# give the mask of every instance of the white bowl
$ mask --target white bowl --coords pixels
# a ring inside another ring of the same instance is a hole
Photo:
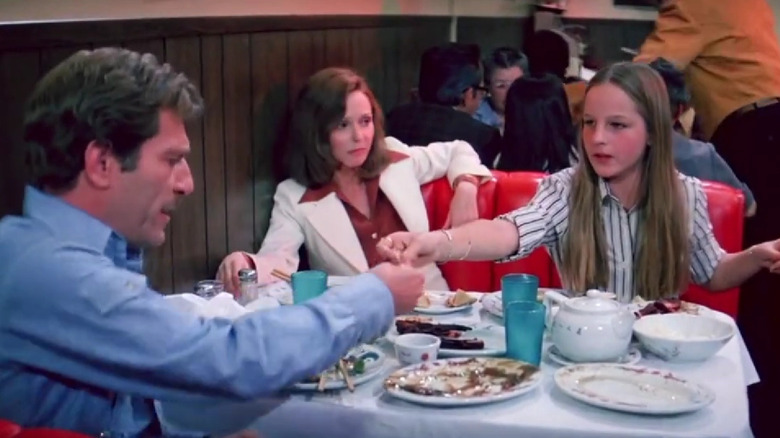
[[[399,336],[394,340],[396,356],[399,361],[403,364],[411,364],[423,362],[430,362],[436,360],[441,342],[440,338],[433,335],[420,333],[408,333]]]
[[[736,328],[734,324],[711,317],[686,314],[662,314],[645,316],[634,322],[633,333],[645,349],[669,362],[686,362],[703,361],[709,358],[719,351],[735,334]]]

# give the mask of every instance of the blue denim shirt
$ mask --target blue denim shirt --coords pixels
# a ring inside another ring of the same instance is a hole
[[[393,298],[385,285],[373,274],[363,274],[347,285],[330,289],[326,294],[305,304],[248,314],[234,321],[204,318],[175,310],[161,295],[147,287],[147,279],[141,272],[141,253],[97,219],[59,199],[27,187],[23,217],[7,217],[0,221],[0,416],[26,426],[46,426],[74,430],[95,436],[106,430],[115,436],[137,436],[158,418],[152,400],[189,401],[205,396],[241,400],[267,396],[332,364],[352,346],[379,336],[389,327],[393,316]]]
[[[503,122],[498,114],[492,107],[489,101],[490,100],[486,98],[481,101],[480,105],[477,110],[472,117],[477,120],[483,123],[502,131]]]

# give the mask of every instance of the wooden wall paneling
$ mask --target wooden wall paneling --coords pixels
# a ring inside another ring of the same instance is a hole
[[[87,43],[82,45],[51,48],[45,48],[40,51],[40,64],[41,68],[40,73],[41,77],[54,67],[66,59],[80,50],[89,50],[93,47]]]
[[[221,261],[227,253],[227,216],[226,205],[227,201],[224,121],[223,86],[223,49],[222,36],[204,36],[201,43],[202,63],[201,90],[205,104],[203,123],[204,161],[204,179],[203,184],[205,192],[207,254],[208,274],[214,275]]]
[[[144,267],[152,287],[156,290],[165,293],[174,292],[173,272],[175,261],[173,260],[171,230],[169,225],[167,236],[165,243],[158,247],[148,249],[145,253]],[[159,62],[165,62],[165,44],[162,38],[153,39],[129,41],[125,44],[125,48],[144,54],[149,53],[155,56]]]
[[[458,17],[457,38],[458,42],[473,44],[478,44],[481,48],[483,58],[488,56],[495,48],[506,46],[522,49],[526,27],[530,22],[529,18],[519,17],[508,18],[482,17]]]
[[[0,153],[4,158],[0,163],[0,217],[9,214],[21,214],[25,179],[24,156],[22,140],[23,134],[23,108],[40,75],[40,57],[38,51],[30,50],[26,51],[0,51],[0,111]]]
[[[352,37],[352,29],[328,29],[324,31],[325,39],[325,63],[329,66],[335,66],[353,68]]]
[[[357,29],[353,30],[353,61],[354,67],[359,74],[365,77],[370,87],[379,101],[383,103],[387,101],[384,87],[385,73],[383,69],[380,49],[379,32],[379,28],[369,28],[367,29]]]
[[[290,103],[294,102],[299,92],[310,76],[328,65],[328,61],[325,56],[326,41],[325,38],[325,31],[317,30],[301,30],[288,33],[288,96]]]
[[[225,156],[227,244],[229,252],[240,250],[252,251],[254,240],[254,210],[252,148],[251,103],[252,96],[250,39],[248,33],[223,36],[223,106],[225,149]]]
[[[419,72],[419,54],[414,44],[415,32],[413,27],[407,26],[398,29],[398,53],[397,57],[398,83],[398,92],[396,105],[409,102],[411,99],[412,89],[416,88],[418,84]],[[384,112],[389,112],[394,107],[386,107]]]
[[[252,86],[252,149],[254,169],[254,241],[253,249],[259,249],[268,228],[276,185],[274,166],[282,163],[284,131],[288,104],[287,92],[288,60],[287,34],[280,32],[254,33],[251,38]]]
[[[383,27],[378,30],[379,54],[379,64],[384,73],[382,86],[383,94],[380,99],[383,109],[388,110],[396,106],[399,102],[400,87],[399,86],[400,71],[399,60],[399,48],[400,34],[397,28],[387,27]]]
[[[213,276],[208,271],[208,260],[206,222],[205,182],[203,124],[201,118],[188,122],[187,129],[191,151],[188,162],[193,177],[194,191],[182,200],[169,226],[169,236],[172,246],[172,257],[175,262],[173,266],[173,291],[179,293],[192,291],[196,282]],[[199,37],[166,38],[166,61],[172,65],[175,70],[184,73],[199,90],[202,82],[201,42]]]

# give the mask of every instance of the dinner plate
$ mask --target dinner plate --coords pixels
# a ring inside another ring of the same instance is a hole
[[[386,356],[380,349],[371,345],[360,345],[350,350],[345,358],[353,357],[364,360],[365,364],[364,372],[360,374],[354,374],[350,373],[353,382],[356,386],[368,381],[375,377],[382,371]],[[348,388],[342,374],[334,366],[325,371],[326,375],[326,381],[324,387],[327,390],[334,390]],[[317,391],[319,380],[311,382],[299,382],[292,387],[299,390],[312,391]]]
[[[486,294],[482,297],[481,302],[484,309],[489,313],[500,318],[503,318],[503,313],[502,292],[500,291]],[[547,291],[556,291],[568,297],[571,293],[562,289],[546,288],[539,287],[537,294],[537,301],[541,302],[544,295]]]
[[[505,336],[505,328],[498,325],[486,323],[473,323],[453,321],[446,321],[445,323],[452,323],[471,327],[473,329],[462,333],[464,338],[478,338],[484,342],[484,348],[479,350],[439,348],[438,357],[470,357],[499,356],[504,355],[506,351]],[[394,323],[385,336],[388,341],[393,342],[399,335]],[[432,323],[437,323],[437,321],[429,321]]]
[[[579,364],[565,367],[555,371],[554,378],[557,387],[573,398],[588,404],[612,410],[633,413],[654,415],[677,414],[696,411],[710,405],[715,399],[715,393],[707,387],[679,377],[669,371],[632,365],[602,364]]]
[[[638,363],[642,357],[640,350],[636,346],[631,346],[627,352],[627,353],[612,362],[605,362],[608,363],[614,363],[626,365],[632,365]],[[563,366],[578,364],[582,364],[585,362],[575,362],[560,353],[555,345],[551,345],[547,351],[547,355],[550,360],[560,365],[565,365]],[[601,363],[606,363],[602,361]]]
[[[415,307],[414,312],[426,314],[436,315],[454,313],[472,309],[474,303],[467,304],[462,306],[452,307],[445,306],[446,299],[455,294],[455,292],[445,291],[426,291],[426,296],[427,294],[431,301],[431,306],[427,307]]]
[[[449,358],[426,363],[410,365],[391,374],[384,382],[385,389],[389,395],[413,403],[435,406],[465,406],[492,403],[514,398],[533,390],[541,382],[542,374],[538,367],[524,362],[503,358]]]

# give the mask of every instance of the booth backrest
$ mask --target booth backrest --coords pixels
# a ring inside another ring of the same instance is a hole
[[[545,248],[539,248],[526,258],[507,263],[483,262],[450,262],[441,266],[443,274],[451,289],[487,292],[500,290],[500,280],[507,273],[528,273],[538,276],[541,287],[560,287],[561,283],[555,266]],[[535,172],[509,172],[493,171],[494,179],[480,187],[478,205],[480,218],[488,219],[526,205],[536,192],[539,183],[546,174]],[[708,209],[716,239],[727,252],[734,252],[742,249],[744,218],[743,214],[744,198],[740,191],[715,182],[703,182],[704,189],[708,199]],[[453,192],[446,179],[442,178],[425,185],[422,189],[432,229],[440,229],[446,221]],[[686,300],[702,304],[735,317],[738,310],[739,288],[713,293],[692,284],[683,296]]]

